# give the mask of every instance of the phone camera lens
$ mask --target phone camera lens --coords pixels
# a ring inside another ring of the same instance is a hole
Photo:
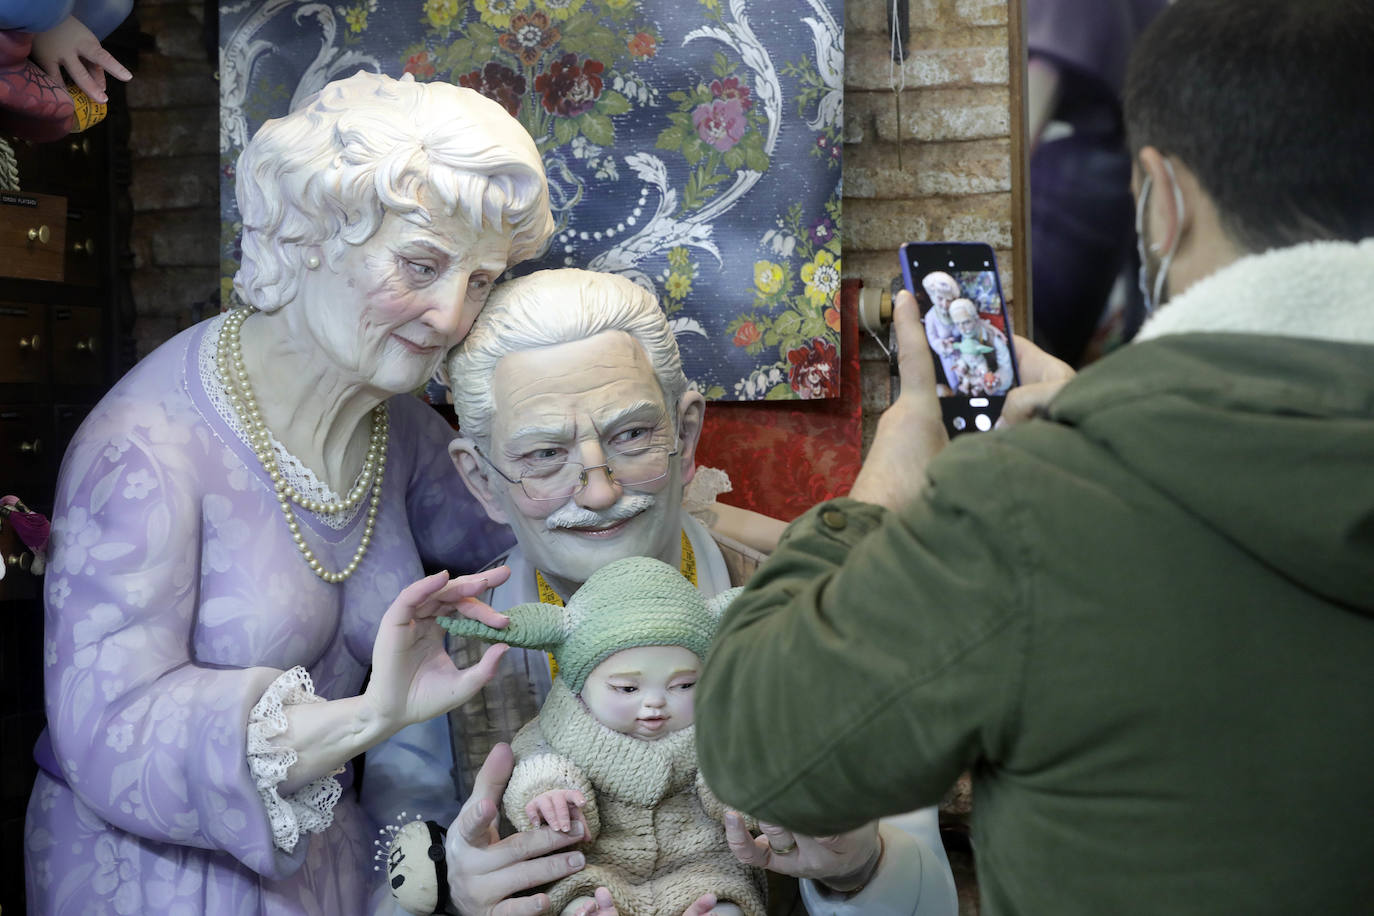
[[[961,431],[966,428],[967,423],[964,417],[960,416],[957,416],[952,419],[951,424],[955,429]]]

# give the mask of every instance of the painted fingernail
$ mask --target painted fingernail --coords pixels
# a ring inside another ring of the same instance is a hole
[[[568,856],[567,861],[570,867],[579,869],[582,868],[585,863],[585,858],[581,851]]]

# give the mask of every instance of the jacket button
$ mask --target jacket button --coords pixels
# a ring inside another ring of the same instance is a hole
[[[842,511],[835,509],[830,509],[821,513],[821,521],[829,528],[837,531],[842,530],[847,527],[847,517]]]

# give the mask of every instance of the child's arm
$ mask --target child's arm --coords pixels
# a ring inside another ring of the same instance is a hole
[[[580,795],[582,802],[576,807],[586,826],[586,838],[593,842],[601,831],[594,788],[583,772],[568,758],[555,753],[543,740],[530,740],[534,736],[525,733],[536,726],[537,720],[526,726],[513,744],[517,757],[517,763],[503,798],[503,807],[508,818],[517,829],[523,831],[539,826],[540,822],[533,814],[540,814],[543,821],[557,826],[561,823],[544,815],[537,801],[542,796],[560,792]]]

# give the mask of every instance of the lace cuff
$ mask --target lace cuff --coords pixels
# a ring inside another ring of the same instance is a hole
[[[719,495],[731,491],[732,487],[728,474],[724,471],[716,468],[698,466],[694,479],[684,488],[683,507],[692,515],[711,528],[714,521],[714,514],[712,507]]]
[[[284,799],[276,789],[298,757],[295,749],[272,745],[271,739],[283,734],[287,728],[284,706],[325,701],[315,695],[311,678],[303,667],[296,666],[280,675],[269,687],[251,711],[247,731],[247,760],[256,788],[267,809],[275,846],[288,853],[293,851],[302,832],[313,833],[321,832],[333,822],[333,809],[342,794],[340,783],[330,775],[314,781]]]

